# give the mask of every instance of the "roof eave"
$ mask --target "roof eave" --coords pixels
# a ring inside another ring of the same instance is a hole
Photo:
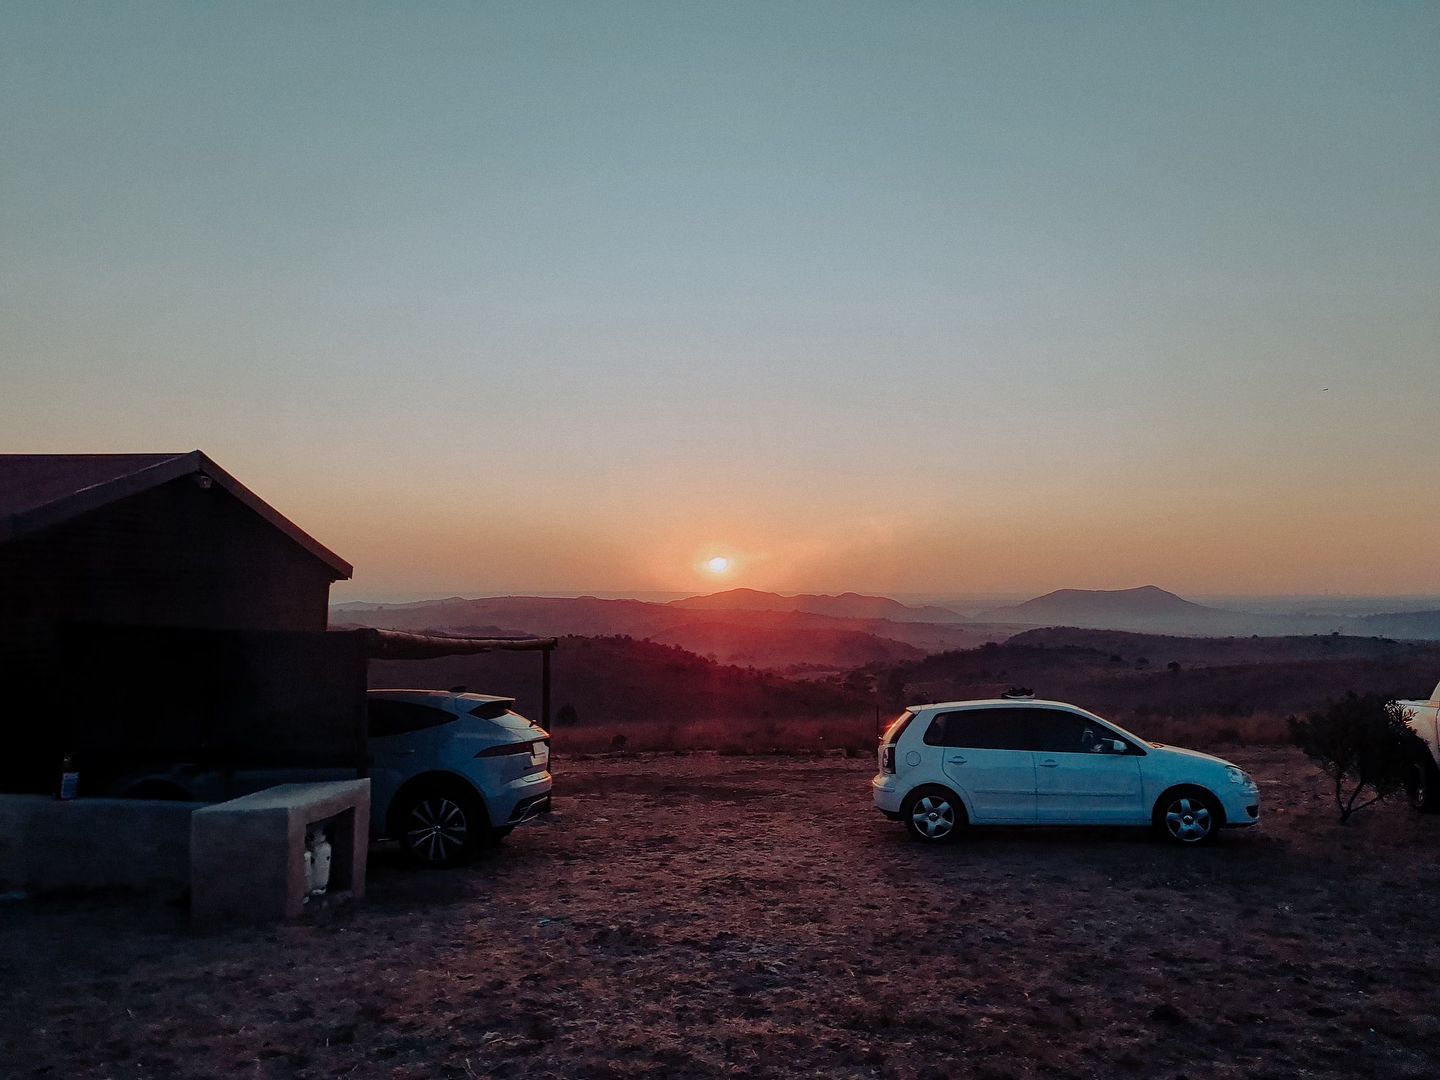
[[[26,536],[114,502],[142,493],[184,476],[203,473],[313,556],[328,566],[333,574],[332,580],[351,579],[353,566],[315,540],[201,452],[196,451],[177,455],[137,471],[89,486],[32,510],[0,518],[0,543]]]

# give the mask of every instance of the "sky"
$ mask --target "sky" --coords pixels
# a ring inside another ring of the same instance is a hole
[[[1196,594],[1440,594],[1440,5],[1420,3],[1020,3],[34,4],[0,0],[0,449],[10,452],[203,451],[357,568],[336,600],[536,591],[710,591],[723,587],[948,595],[1156,585]]]

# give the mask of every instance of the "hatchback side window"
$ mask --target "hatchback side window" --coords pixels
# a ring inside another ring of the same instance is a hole
[[[456,720],[454,715],[444,711],[408,702],[377,700],[369,700],[368,705],[368,730],[371,737],[383,737],[412,732],[438,726]]]
[[[1119,737],[1108,728],[1087,717],[1057,710],[1035,710],[1034,718],[1035,750],[1049,753],[1115,753],[1113,743]]]
[[[998,708],[994,709],[973,709],[941,714],[933,720],[925,736],[925,743],[932,745],[978,749],[1024,750],[1029,749],[1027,710]]]

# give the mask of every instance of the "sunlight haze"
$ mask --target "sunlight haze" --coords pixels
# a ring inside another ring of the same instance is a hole
[[[357,568],[334,599],[540,591],[769,589],[944,594],[1159,585],[1187,594],[1440,593],[1440,63],[1440,7],[1432,4],[981,4],[45,5],[0,8],[0,427],[6,452],[202,451]]]

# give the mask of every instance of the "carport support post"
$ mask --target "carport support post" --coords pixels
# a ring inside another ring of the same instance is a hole
[[[547,646],[542,649],[542,726],[547,732],[551,732],[551,647]]]

